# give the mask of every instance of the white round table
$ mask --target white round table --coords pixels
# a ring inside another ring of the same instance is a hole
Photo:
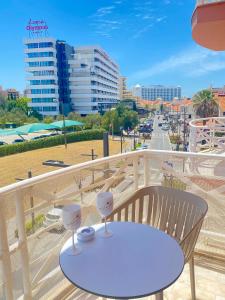
[[[98,234],[104,230],[104,224],[95,225],[96,235],[95,239],[89,242],[81,243],[82,251],[80,255],[74,256],[68,255],[68,249],[72,247],[72,237],[67,241],[63,247],[60,254],[60,264],[62,271],[69,281],[79,288],[90,293],[107,298],[120,299],[133,299],[147,296],[155,294],[159,295],[157,299],[162,299],[164,296],[158,294],[175,282],[183,271],[184,263],[184,256],[182,250],[177,242],[165,233],[146,225],[128,222],[113,222],[108,224],[108,228],[114,233],[111,238],[104,238]]]

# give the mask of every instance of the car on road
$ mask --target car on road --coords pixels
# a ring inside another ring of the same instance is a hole
[[[24,142],[26,141],[21,138],[22,139],[18,139],[20,138],[16,139],[11,143],[14,144]]]
[[[162,130],[165,130],[166,131],[170,129],[170,128],[169,124],[165,123],[163,124],[162,125]]]
[[[146,144],[142,144],[141,148],[144,150],[144,149],[148,149],[148,145]]]
[[[30,139],[32,140],[37,140],[43,138],[43,136],[36,136],[32,138]]]
[[[48,212],[45,216],[44,227],[48,227],[54,224],[56,224],[57,225],[50,230],[52,230],[61,231],[65,229],[63,225],[62,214],[63,210],[63,206],[56,206]]]

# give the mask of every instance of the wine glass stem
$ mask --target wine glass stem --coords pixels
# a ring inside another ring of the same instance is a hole
[[[75,250],[76,249],[75,242],[75,231],[72,231],[72,235],[73,249]]]
[[[105,219],[105,233],[108,233],[107,229],[106,216]]]

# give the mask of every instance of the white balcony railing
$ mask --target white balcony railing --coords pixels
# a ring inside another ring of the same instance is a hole
[[[142,186],[155,185],[164,185],[188,191],[201,196],[208,202],[209,210],[196,250],[197,257],[201,258],[200,263],[205,263],[204,258],[210,259],[210,267],[219,260],[221,266],[225,266],[225,189],[224,156],[176,152],[144,150],[114,156],[80,164],[48,173],[4,187],[0,189],[0,257],[1,261],[0,268],[0,299],[17,299],[21,297],[25,299],[48,299],[48,295],[54,292],[56,285],[61,283],[64,277],[59,268],[58,257],[60,249],[70,233],[62,229],[59,223],[54,223],[45,228],[42,224],[43,218],[54,206],[74,202],[81,204],[83,224],[89,225],[101,221],[95,206],[96,194],[100,191],[105,191],[109,190],[113,192],[116,206],[122,202],[135,191]],[[31,227],[31,219],[36,220],[35,228]]]
[[[225,117],[210,117],[212,118],[197,119],[190,122],[190,134],[189,139],[190,151],[195,152],[197,152],[203,149],[210,150],[210,151],[215,150],[222,153],[225,152]]]

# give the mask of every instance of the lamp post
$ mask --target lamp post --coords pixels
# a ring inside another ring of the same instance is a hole
[[[134,151],[136,147],[136,142],[135,135],[136,133],[134,128],[134,132],[133,130],[134,134]]]
[[[114,140],[114,110],[115,112],[116,108],[111,108],[112,115],[111,116],[111,124],[112,136],[112,140]]]
[[[120,127],[120,134],[121,132],[120,137],[121,149],[121,153],[123,153],[123,127]]]
[[[64,109],[64,105],[63,101],[60,101],[59,99],[59,103],[61,106],[61,110],[63,118],[63,129],[64,141],[65,149],[67,149],[67,141],[65,129],[65,120]],[[54,97],[53,102],[57,103],[55,102],[58,102],[57,99],[56,100]]]
[[[67,149],[67,139],[66,135],[65,122],[64,108],[64,104],[62,100],[61,105],[63,120],[63,129],[64,141],[65,149]]]

